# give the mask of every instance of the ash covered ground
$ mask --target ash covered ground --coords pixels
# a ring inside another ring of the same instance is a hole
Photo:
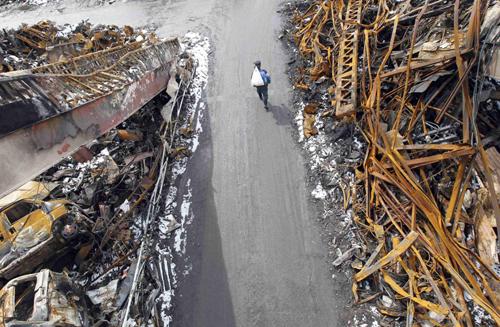
[[[352,265],[356,263],[358,257],[364,259],[361,242],[357,234],[357,226],[353,223],[352,198],[345,200],[354,182],[355,167],[362,163],[366,149],[366,144],[363,136],[352,122],[339,121],[330,116],[322,117],[332,107],[324,104],[331,102],[331,96],[327,96],[329,86],[325,83],[313,83],[307,92],[294,87],[293,98],[293,133],[295,141],[302,147],[303,155],[307,158],[308,178],[308,189],[310,193],[310,201],[316,205],[320,213],[316,219],[321,228],[322,238],[330,266],[331,278],[338,280],[344,285],[342,292],[345,305],[342,318],[350,326],[378,326],[382,316],[372,304],[357,305],[351,290],[354,275]],[[291,20],[295,7],[305,11],[311,4],[301,1],[283,3],[280,12],[285,25],[278,37],[289,56],[286,71],[292,86],[301,75],[299,70],[308,65],[309,61],[300,55],[293,34],[298,30]],[[303,111],[307,104],[314,101],[321,103],[317,112],[314,126],[317,130],[317,134],[307,138],[304,133],[304,119]]]

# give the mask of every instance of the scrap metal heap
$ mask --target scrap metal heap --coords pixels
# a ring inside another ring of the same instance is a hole
[[[45,48],[60,46],[61,56],[57,55],[58,62],[25,70],[18,70],[0,74],[0,154],[10,158],[0,162],[0,170],[16,172],[0,180],[0,196],[8,193],[52,166],[65,157],[77,151],[80,147],[112,129],[135,112],[165,88],[171,80],[176,68],[175,62],[181,47],[177,38],[160,42],[152,33],[148,38],[143,38],[141,33],[135,34],[129,26],[122,29],[99,26],[93,27],[85,23],[67,28],[66,35],[69,41],[88,30],[89,40],[82,36],[83,40],[91,45],[82,47],[86,54],[73,57],[73,53],[64,51],[69,44],[54,44],[60,41],[55,35],[62,33],[60,27],[56,28],[50,24],[40,23],[33,27],[24,27],[21,31],[29,30],[31,34],[38,27],[47,25],[49,29],[45,34],[53,37],[44,49],[29,52],[27,59],[35,52],[37,63]],[[25,48],[8,43],[10,51]]]
[[[156,60],[150,60],[152,54],[157,55],[162,52],[169,52],[170,48],[178,47],[178,42],[167,43],[163,42],[157,42],[154,49],[142,48],[143,41],[117,47],[107,50],[76,57],[69,62],[65,61],[38,67],[29,70],[0,75],[0,101],[2,122],[0,126],[0,137],[46,119],[71,110],[122,89],[131,83],[140,79],[148,72],[159,66],[162,62],[160,55]],[[41,113],[32,110],[21,115],[14,120],[10,119],[20,107],[27,107],[42,101],[45,111]],[[44,143],[41,147],[46,147],[49,145]]]
[[[305,90],[306,99],[319,99],[305,106],[304,132],[307,138],[318,133],[315,122],[319,119],[323,123],[336,119],[337,130],[346,125],[355,125],[366,141],[367,148],[363,162],[355,170],[355,179],[344,193],[345,206],[353,209],[359,238],[364,241],[356,256],[353,290],[356,300],[362,304],[376,298],[379,311],[391,317],[405,317],[407,325],[436,325],[473,326],[474,314],[480,309],[498,325],[500,321],[500,285],[498,239],[500,225],[498,160],[500,104],[497,100],[500,86],[496,70],[497,49],[500,27],[500,6],[483,0],[465,1],[393,1],[379,0],[351,1],[326,0],[297,5],[293,19],[297,27],[294,36],[306,66],[300,68],[296,87]]]
[[[171,268],[156,252],[156,244],[180,226],[173,218],[160,231],[158,218],[165,207],[165,198],[162,192],[168,185],[170,171],[178,159],[191,155],[182,141],[189,139],[193,130],[192,121],[182,114],[183,103],[195,73],[192,60],[187,56],[179,61],[178,83],[170,86],[170,95],[162,92],[139,111],[114,129],[87,145],[85,155],[65,159],[36,178],[37,182],[30,182],[2,200],[0,213],[2,242],[0,250],[0,277],[10,280],[0,293],[7,294],[0,301],[0,307],[5,307],[0,322],[8,326],[31,323],[42,312],[40,320],[57,326],[73,325],[86,326],[105,323],[112,326],[124,325],[130,319],[135,320],[137,325],[146,325],[150,320],[159,325],[165,312],[157,296],[172,289]],[[35,280],[42,285],[55,277],[69,283],[67,289],[49,283],[47,291],[50,299],[59,301],[57,310],[51,312],[54,306],[39,300],[44,293],[33,288],[34,284],[25,282]],[[73,208],[86,225],[68,217],[66,208]],[[40,273],[16,277],[34,271],[37,267],[64,272],[59,274],[46,270]],[[21,219],[14,225],[11,212],[16,213]],[[25,283],[20,290],[12,288],[21,282]],[[13,240],[4,240],[2,235],[12,235]],[[86,286],[72,283],[68,277]],[[84,303],[84,297],[90,300]]]
[[[32,25],[24,25],[18,28],[0,31],[0,73],[10,71],[28,69],[61,61],[66,61],[72,58],[90,53],[126,45],[131,43],[145,41],[151,38],[152,43],[157,43],[154,34],[127,26],[121,28],[114,25],[106,25],[98,24],[94,26],[86,20],[76,25],[56,25],[49,21],[43,21]]]
[[[17,151],[1,161],[0,165],[12,165],[6,171],[13,172],[0,180],[0,194],[8,194],[0,200],[0,283],[9,282],[0,292],[0,322],[7,326],[43,324],[54,326],[126,325],[135,320],[137,325],[160,324],[166,312],[158,295],[172,290],[170,259],[161,257],[156,248],[169,234],[180,226],[173,217],[164,218],[160,229],[160,213],[166,206],[164,192],[170,182],[171,169],[175,162],[190,154],[186,145],[193,131],[193,119],[183,111],[196,70],[196,63],[187,53],[180,53],[179,40],[158,41],[153,34],[140,40],[145,34],[134,34],[132,28],[92,27],[85,22],[68,30],[66,41],[55,41],[63,28],[44,22],[30,27],[26,26],[5,38],[1,46],[8,54],[23,55],[23,66],[51,59],[49,47],[58,47],[59,55],[54,63],[24,70],[0,74],[0,153],[14,147]],[[25,171],[33,169],[43,173],[8,195],[10,188],[34,173]],[[31,160],[19,160],[24,150]],[[84,35],[82,48],[76,46],[80,40],[78,35]],[[67,149],[54,154],[67,141]],[[21,276],[42,269],[53,269]],[[9,179],[13,176],[19,178],[14,182]]]

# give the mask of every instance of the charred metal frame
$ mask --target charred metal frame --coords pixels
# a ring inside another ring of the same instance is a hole
[[[338,60],[338,69],[336,81],[335,103],[336,109],[336,117],[342,117],[351,114],[356,110],[356,100],[358,51],[359,24],[361,19],[361,13],[363,2],[362,0],[348,0],[345,16],[345,22],[343,22],[343,30],[340,45],[340,50]]]
[[[131,44],[81,56],[67,61],[40,67],[27,71],[12,72],[0,75],[0,154],[3,159],[0,162],[0,169],[3,173],[0,182],[0,197],[8,193],[41,173],[94,139],[118,125],[134,113],[166,87],[170,78],[170,70],[175,61],[180,49],[179,40],[174,39],[143,48],[143,42],[136,42]]]
[[[88,325],[87,313],[85,309],[84,296],[81,286],[73,282],[67,275],[46,270],[40,272],[22,276],[11,280],[0,291],[0,324],[5,327],[12,326],[76,326],[80,327]],[[34,293],[32,298],[31,317],[28,321],[17,321],[20,308],[17,308],[18,302],[22,300],[22,296],[17,299],[16,288],[22,283],[34,283],[32,287]]]

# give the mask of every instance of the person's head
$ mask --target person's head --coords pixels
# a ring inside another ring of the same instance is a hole
[[[258,60],[254,62],[255,66],[259,68],[259,70],[261,66],[261,62]]]

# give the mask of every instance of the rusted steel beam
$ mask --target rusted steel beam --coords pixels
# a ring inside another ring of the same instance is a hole
[[[0,161],[0,169],[3,173],[0,182],[0,197],[8,193],[44,171],[97,137],[109,131],[129,117],[166,87],[170,78],[170,68],[174,63],[180,48],[178,40],[174,39],[145,48],[128,52],[121,49],[113,51],[108,50],[100,52],[105,60],[101,60],[94,53],[74,59],[75,63],[81,64],[80,68],[66,67],[61,63],[40,67],[30,72],[8,74],[10,78],[0,77],[0,84],[5,85],[20,82],[36,86],[23,93],[27,99],[22,100],[19,94],[9,90],[10,98],[2,97],[0,101],[9,102],[0,108],[0,130],[7,125],[2,125],[7,119],[11,122],[23,112],[33,115],[16,129],[18,130],[0,138],[0,154],[4,159]],[[128,83],[121,81],[104,82],[94,78],[104,72],[127,79]],[[71,83],[69,76],[93,88],[101,90],[105,95],[94,94]],[[3,109],[9,107],[13,111],[20,102],[24,104],[17,116],[3,117]],[[85,63],[93,60],[94,64],[84,67]],[[78,70],[86,74],[77,74]]]
[[[66,62],[62,62],[36,68],[30,70],[13,72],[0,75],[0,137],[56,116],[124,88],[139,80],[154,69],[169,63],[174,59],[179,49],[178,39],[174,39],[141,49],[139,41],[130,45],[118,47],[78,57]]]
[[[109,271],[127,259],[139,249],[138,245],[137,247],[136,245],[134,248],[125,255],[121,257],[117,260],[115,261],[98,276],[97,277],[92,279],[93,281],[97,280],[108,273]]]
[[[434,65],[450,60],[454,59],[455,54],[451,55],[447,55],[437,59],[429,60],[422,62],[412,62],[409,69],[414,70],[419,69]],[[398,74],[403,73],[407,70],[407,66],[403,66],[382,74],[379,76],[382,78],[390,77]],[[460,54],[464,56],[470,56],[473,52],[474,49],[470,48],[465,49],[461,50]]]
[[[347,5],[345,17],[344,27],[340,44],[340,51],[338,61],[335,97],[336,117],[342,117],[351,114],[356,110],[357,69],[358,55],[358,47],[359,25],[361,18],[362,0],[350,0]]]
[[[437,162],[447,159],[472,155],[475,154],[476,150],[474,147],[464,147],[459,150],[451,151],[440,154],[427,157],[423,157],[415,159],[410,159],[405,162],[407,166],[412,168],[412,169],[416,168]],[[386,169],[390,169],[393,165],[391,163],[387,163],[383,165]]]

